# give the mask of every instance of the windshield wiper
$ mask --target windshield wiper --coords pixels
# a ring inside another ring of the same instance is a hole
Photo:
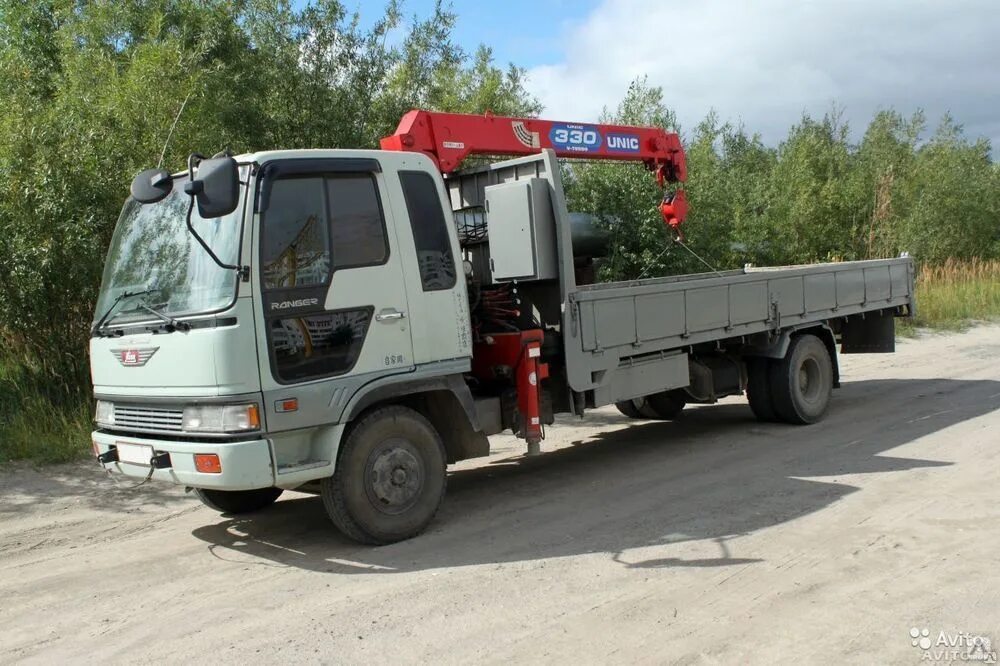
[[[124,299],[149,294],[159,290],[160,289],[148,289],[146,290],[132,292],[124,291],[115,299],[99,319],[92,329],[92,333],[99,333],[112,313]]]
[[[178,330],[185,331],[190,330],[191,325],[185,322],[177,320],[177,319],[159,311],[144,303],[140,303],[139,307],[149,312],[166,323],[170,330]]]

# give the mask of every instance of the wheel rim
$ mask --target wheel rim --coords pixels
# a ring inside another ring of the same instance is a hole
[[[396,515],[404,512],[413,506],[419,498],[424,482],[425,475],[423,465],[415,448],[407,441],[400,439],[392,439],[384,442],[369,455],[366,465],[366,479],[365,490],[372,505],[384,514]]]
[[[799,368],[798,379],[798,386],[799,392],[803,399],[808,402],[813,403],[819,400],[821,396],[822,384],[821,371],[820,366],[817,360],[813,358],[805,358]]]

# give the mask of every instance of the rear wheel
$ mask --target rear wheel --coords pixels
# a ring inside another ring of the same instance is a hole
[[[208,489],[196,489],[196,494],[205,505],[221,513],[234,514],[247,513],[260,510],[274,503],[282,493],[282,488],[271,488],[237,491],[228,491]]]
[[[639,413],[639,418],[643,418],[647,419],[656,420],[660,418],[657,412],[649,403],[648,396],[643,398],[638,398],[633,401]]]
[[[365,416],[353,427],[342,445],[334,474],[323,481],[321,491],[324,505],[331,520],[345,535],[359,542],[376,545],[396,542],[418,535],[430,523],[443,499],[446,485],[446,454],[440,437],[426,418],[412,409],[401,406],[389,406],[376,409]]]
[[[620,401],[615,403],[616,408],[624,415],[630,418],[642,418],[636,403],[641,401],[641,399],[637,400],[630,400]]]
[[[769,370],[771,398],[776,415],[786,422],[796,424],[811,424],[821,419],[827,409],[833,386],[833,372],[831,358],[825,344],[816,336],[809,334],[793,337],[785,358],[772,362]]]
[[[645,397],[645,405],[656,415],[653,417],[661,420],[671,420],[676,418],[680,415],[686,404],[684,398],[674,391],[665,391]]]
[[[770,422],[778,420],[773,405],[770,391],[769,370],[770,360],[764,357],[748,357],[746,361],[748,377],[746,391],[747,397],[751,410],[759,421]]]

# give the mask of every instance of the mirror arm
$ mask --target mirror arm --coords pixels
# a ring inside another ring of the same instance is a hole
[[[191,153],[188,157],[187,165],[188,169],[189,182],[192,182],[194,179],[194,164],[203,160],[204,156],[199,153]]]
[[[249,266],[227,264],[220,259],[194,228],[191,219],[196,196],[198,192],[195,188],[201,184],[194,180],[194,165],[196,160],[200,162],[205,157],[198,153],[191,153],[188,158],[188,182],[185,186],[185,192],[190,196],[189,205],[186,216],[186,225],[189,232],[218,266],[224,269],[235,270],[243,282],[249,282],[250,276]]]
[[[191,220],[194,204],[194,196],[192,195],[190,199],[186,219],[187,228],[190,234],[195,238],[216,264],[222,268],[237,271],[243,282],[249,281],[249,267],[229,264],[223,262],[197,232],[194,228]]]

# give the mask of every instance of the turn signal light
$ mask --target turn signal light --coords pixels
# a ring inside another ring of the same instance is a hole
[[[257,430],[260,428],[260,418],[258,405],[254,403],[247,407],[247,416],[250,429]]]
[[[275,412],[282,413],[294,412],[298,410],[298,403],[297,398],[287,398],[289,399],[278,400],[275,404]]]
[[[222,472],[221,462],[217,454],[194,454],[195,469],[201,473],[218,474]]]

